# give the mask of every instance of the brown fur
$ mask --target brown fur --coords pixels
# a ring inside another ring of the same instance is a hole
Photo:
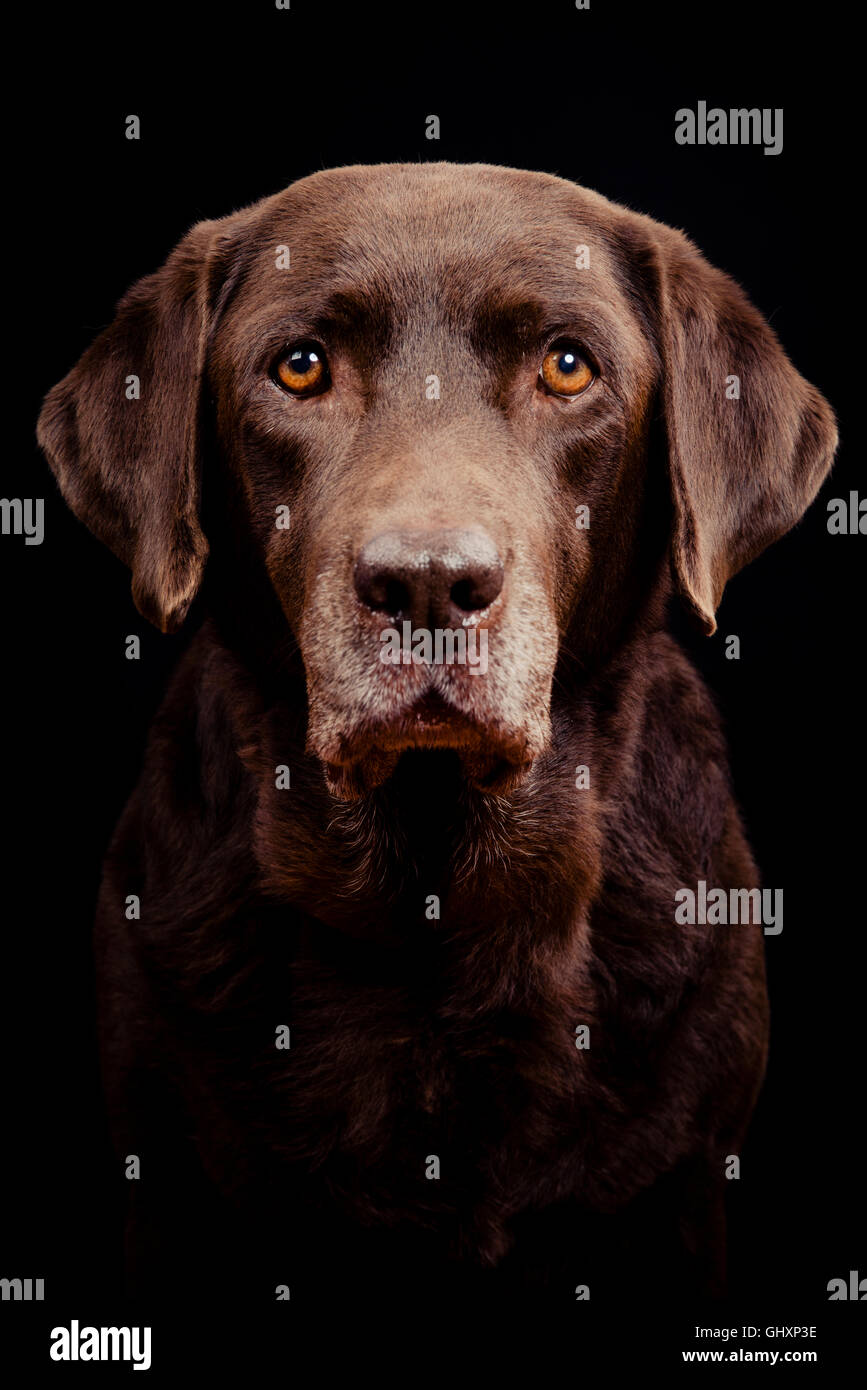
[[[667,1287],[722,1289],[724,1158],[738,1151],[764,1070],[767,1018],[761,927],[674,926],[674,891],[702,879],[725,889],[759,883],[731,793],[719,720],[702,683],[665,629],[668,600],[678,595],[709,633],[725,581],[800,518],[828,470],[837,438],[828,404],[790,365],[772,331],[733,282],[708,264],[683,235],[558,178],[489,166],[354,167],[319,173],[240,213],[195,227],[160,269],[126,295],[112,324],[45,401],[38,436],[74,512],[131,567],[136,605],[165,631],[180,625],[200,587],[204,620],[170,686],[106,864],[97,931],[106,1085],[119,1152],[142,1155],[130,1259],[141,1276],[211,1260],[233,1240],[293,1293],[341,1279],[354,1258],[371,1278],[399,1287],[406,1269],[486,1270],[568,1291],[591,1269],[604,1292],[641,1270]],[[504,561],[503,592],[481,617],[490,637],[488,676],[473,679],[464,667],[386,668],[378,659],[381,622],[353,593],[353,564],[370,537],[422,528],[484,531]],[[600,370],[592,390],[567,406],[537,390],[540,355],[551,334],[582,340]],[[334,386],[311,400],[289,399],[268,376],[282,345],[311,336],[327,345]],[[291,1051],[274,1048],[276,1025],[292,1026]],[[142,921],[125,920],[124,900],[139,893]],[[591,768],[591,790],[575,790],[576,765]],[[130,373],[141,377],[142,400],[124,399]],[[291,506],[291,530],[274,528],[278,505]],[[291,767],[291,791],[274,787],[279,764]],[[440,1156],[441,1180],[425,1179],[427,1155]],[[291,271],[274,268],[279,245],[291,247]],[[590,531],[575,528],[577,505],[590,505]],[[425,399],[429,373],[441,378],[441,400]],[[729,373],[741,378],[741,400],[725,398]],[[573,1046],[581,1023],[592,1029],[588,1052]],[[590,269],[574,268],[579,243],[590,246]],[[418,715],[420,698],[434,699],[440,718]],[[441,898],[440,920],[425,916],[430,894]]]

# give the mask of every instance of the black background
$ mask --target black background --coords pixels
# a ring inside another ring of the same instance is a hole
[[[767,940],[773,1020],[770,1069],[733,1198],[732,1295],[753,1320],[820,1323],[830,1349],[863,1310],[827,1302],[827,1280],[867,1266],[862,1199],[864,855],[859,828],[864,756],[858,684],[864,537],[828,535],[826,501],[859,486],[863,354],[855,327],[863,253],[849,234],[853,114],[842,69],[851,44],[841,7],[635,5],[599,0],[583,13],[569,0],[524,5],[335,5],[298,0],[284,13],[264,1],[228,6],[41,7],[12,42],[7,75],[24,77],[12,122],[7,181],[15,184],[14,243],[6,259],[7,381],[2,495],[46,498],[46,540],[40,548],[8,536],[0,542],[5,606],[3,908],[5,1136],[0,1276],[45,1276],[51,1297],[43,1323],[97,1316],[119,1288],[122,1185],[106,1141],[96,1072],[89,951],[90,925],[104,847],[137,774],[147,723],[186,637],[162,638],[133,609],[127,573],[66,511],[32,433],[42,394],[74,364],[131,282],[155,268],[193,221],[227,213],[319,168],[355,162],[477,160],[556,172],[687,231],[710,259],[738,279],[772,323],[798,369],[826,394],[840,417],[842,445],[834,473],[802,524],[728,586],[714,639],[683,636],[716,693],[727,723],[736,788],[766,885],[785,889],[785,931]],[[673,113],[702,99],[710,105],[784,108],[784,152],[775,158],[754,147],[678,147]],[[141,634],[142,660],[124,659],[126,634]],[[142,140],[125,140],[125,117],[141,116]],[[727,634],[740,635],[741,660],[724,659]],[[425,116],[440,116],[441,140],[425,139]],[[672,1309],[672,1328],[686,1347],[685,1318]],[[3,1321],[25,1311],[4,1304]]]

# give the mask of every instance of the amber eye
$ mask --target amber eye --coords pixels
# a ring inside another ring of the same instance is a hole
[[[569,397],[575,396],[586,390],[594,380],[593,370],[575,347],[567,344],[553,347],[546,355],[541,366],[540,378],[550,391],[560,396]]]
[[[299,395],[308,395],[322,391],[329,383],[327,365],[324,351],[315,343],[302,343],[291,348],[279,359],[274,368],[274,376],[278,383],[291,393]]]

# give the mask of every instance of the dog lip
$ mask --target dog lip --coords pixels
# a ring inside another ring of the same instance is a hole
[[[396,722],[400,724],[408,724],[424,728],[446,725],[461,725],[468,722],[468,717],[443,696],[438,690],[430,689],[417,699],[403,717]]]
[[[342,761],[348,764],[360,761],[370,754],[391,756],[413,749],[450,749],[479,758],[503,761],[515,766],[528,762],[527,742],[523,735],[492,722],[483,722],[456,706],[436,691],[429,690],[404,711],[389,719],[378,720],[344,739]]]
[[[484,792],[504,793],[519,785],[528,772],[535,756],[526,733],[491,719],[482,718],[452,702],[450,692],[428,685],[409,703],[396,710],[379,712],[355,726],[345,727],[335,748],[319,752],[330,792],[344,800],[355,800],[391,779],[404,753],[447,750],[458,754],[466,781]]]
[[[489,744],[498,745],[501,741],[495,726],[481,721],[455,704],[438,689],[431,687],[416,698],[410,706],[392,718],[377,721],[371,729],[367,741],[370,745],[387,752],[398,751],[414,747],[465,749],[469,747],[480,749]]]

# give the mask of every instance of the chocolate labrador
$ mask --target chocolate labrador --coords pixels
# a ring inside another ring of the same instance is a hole
[[[732,794],[720,721],[707,690],[666,628],[679,601],[709,635],[726,580],[799,520],[825,477],[837,442],[833,414],[735,283],[710,265],[684,235],[557,177],[490,166],[435,163],[321,171],[241,212],[194,226],[160,269],[131,288],[110,325],[45,401],[38,436],[71,509],[130,568],[137,609],[163,631],[176,631],[193,604],[198,623],[150,734],[144,770],[117,828],[105,865],[96,936],[105,1089],[130,1201],[127,1254],[134,1287],[184,1293],[227,1279],[256,1298],[316,1300],[333,1292],[542,1291],[545,1298],[614,1299],[630,1288],[721,1292],[725,1275],[724,1203],[765,1067],[767,1012],[760,882]],[[748,904],[743,916],[678,912],[685,892]]]

